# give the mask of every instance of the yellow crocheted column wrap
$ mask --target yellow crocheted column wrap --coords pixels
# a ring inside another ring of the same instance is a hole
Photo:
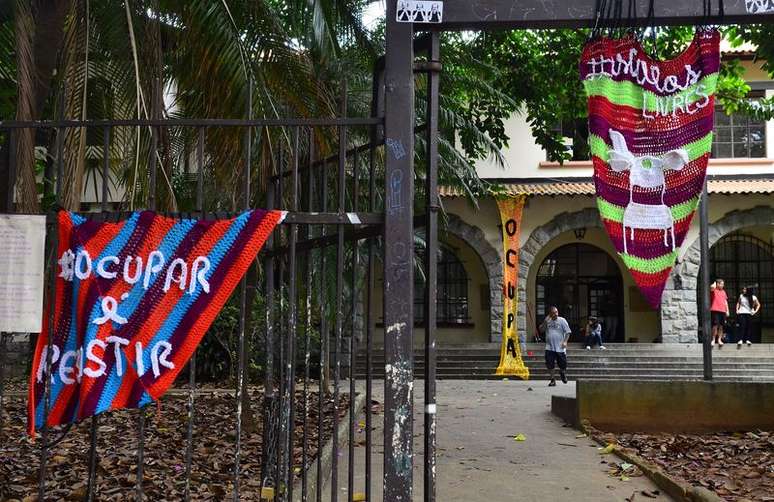
[[[516,376],[525,380],[529,378],[529,369],[525,366],[522,356],[517,329],[518,262],[522,213],[526,196],[521,194],[504,198],[498,198],[497,202],[501,220],[503,243],[503,308],[502,328],[503,332],[499,365],[496,371],[496,375],[509,376]]]

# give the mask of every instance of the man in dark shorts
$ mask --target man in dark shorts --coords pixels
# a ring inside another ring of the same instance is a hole
[[[567,384],[566,371],[567,365],[566,350],[571,331],[566,319],[560,317],[557,307],[551,306],[549,310],[549,314],[540,326],[540,331],[544,333],[546,342],[545,351],[545,361],[550,374],[550,379],[549,386],[556,386],[555,376],[554,378],[555,366],[559,367],[560,376],[563,383]]]

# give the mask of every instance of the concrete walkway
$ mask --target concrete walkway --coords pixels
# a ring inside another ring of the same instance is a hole
[[[543,381],[525,382],[510,380],[470,381],[446,380],[437,383],[438,419],[437,501],[448,501],[618,501],[622,502],[636,493],[635,500],[672,500],[663,494],[653,499],[640,494],[641,490],[653,491],[658,488],[645,477],[635,477],[626,482],[609,476],[607,462],[621,462],[615,455],[599,455],[597,444],[586,438],[575,438],[579,433],[550,414],[550,394],[574,395],[574,383],[550,388]],[[422,500],[423,430],[423,383],[419,380],[415,386],[417,416],[414,423],[415,449],[414,484],[414,500]],[[375,416],[372,486],[374,502],[382,500],[382,413]],[[345,443],[339,455],[339,500],[347,501],[347,447]],[[356,448],[355,493],[364,491],[364,447]],[[374,381],[374,398],[383,404],[383,382]],[[511,436],[523,433],[527,440],[518,443]],[[331,500],[329,485],[322,500]],[[365,435],[359,432],[355,441],[362,441]],[[358,392],[363,392],[363,382],[358,381]]]

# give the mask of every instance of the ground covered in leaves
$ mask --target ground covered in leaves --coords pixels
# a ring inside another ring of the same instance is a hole
[[[619,445],[633,450],[642,457],[663,469],[667,474],[684,480],[695,486],[700,485],[712,490],[724,500],[740,502],[747,501],[774,501],[774,433],[762,431],[743,433],[724,433],[691,435],[681,434],[618,434],[615,438]]]
[[[235,446],[235,393],[202,390],[196,397],[191,484],[192,500],[224,500],[232,493]],[[183,498],[185,483],[185,464],[188,410],[186,398],[183,394],[163,397],[160,407],[151,406],[147,410],[144,473],[144,489],[148,500],[179,500]],[[124,500],[133,497],[136,479],[137,427],[139,414],[138,410],[122,410],[99,415],[96,500]],[[0,433],[0,500],[36,500],[41,439],[33,441],[26,434],[26,400],[17,395],[6,398]],[[74,426],[52,450],[49,459],[45,500],[83,500],[86,492],[88,469],[90,420]],[[245,500],[258,499],[262,453],[263,424],[260,418],[262,407],[262,389],[250,388],[251,404],[257,416],[254,432],[242,432],[240,493]],[[309,462],[316,456],[318,441],[318,394],[312,391],[309,396],[308,431]],[[294,440],[295,466],[301,466],[302,444],[302,393],[296,395],[296,428]],[[330,398],[324,405],[323,443],[331,437],[333,402]],[[340,416],[345,418],[348,408],[348,395],[340,396]],[[56,430],[51,437],[56,440],[61,434]]]

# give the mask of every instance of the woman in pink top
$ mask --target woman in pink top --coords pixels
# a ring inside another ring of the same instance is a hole
[[[717,341],[718,346],[723,346],[723,333],[726,319],[729,314],[728,301],[726,292],[724,289],[724,280],[718,279],[710,285],[711,304],[710,306],[712,325],[712,343],[713,347]]]

